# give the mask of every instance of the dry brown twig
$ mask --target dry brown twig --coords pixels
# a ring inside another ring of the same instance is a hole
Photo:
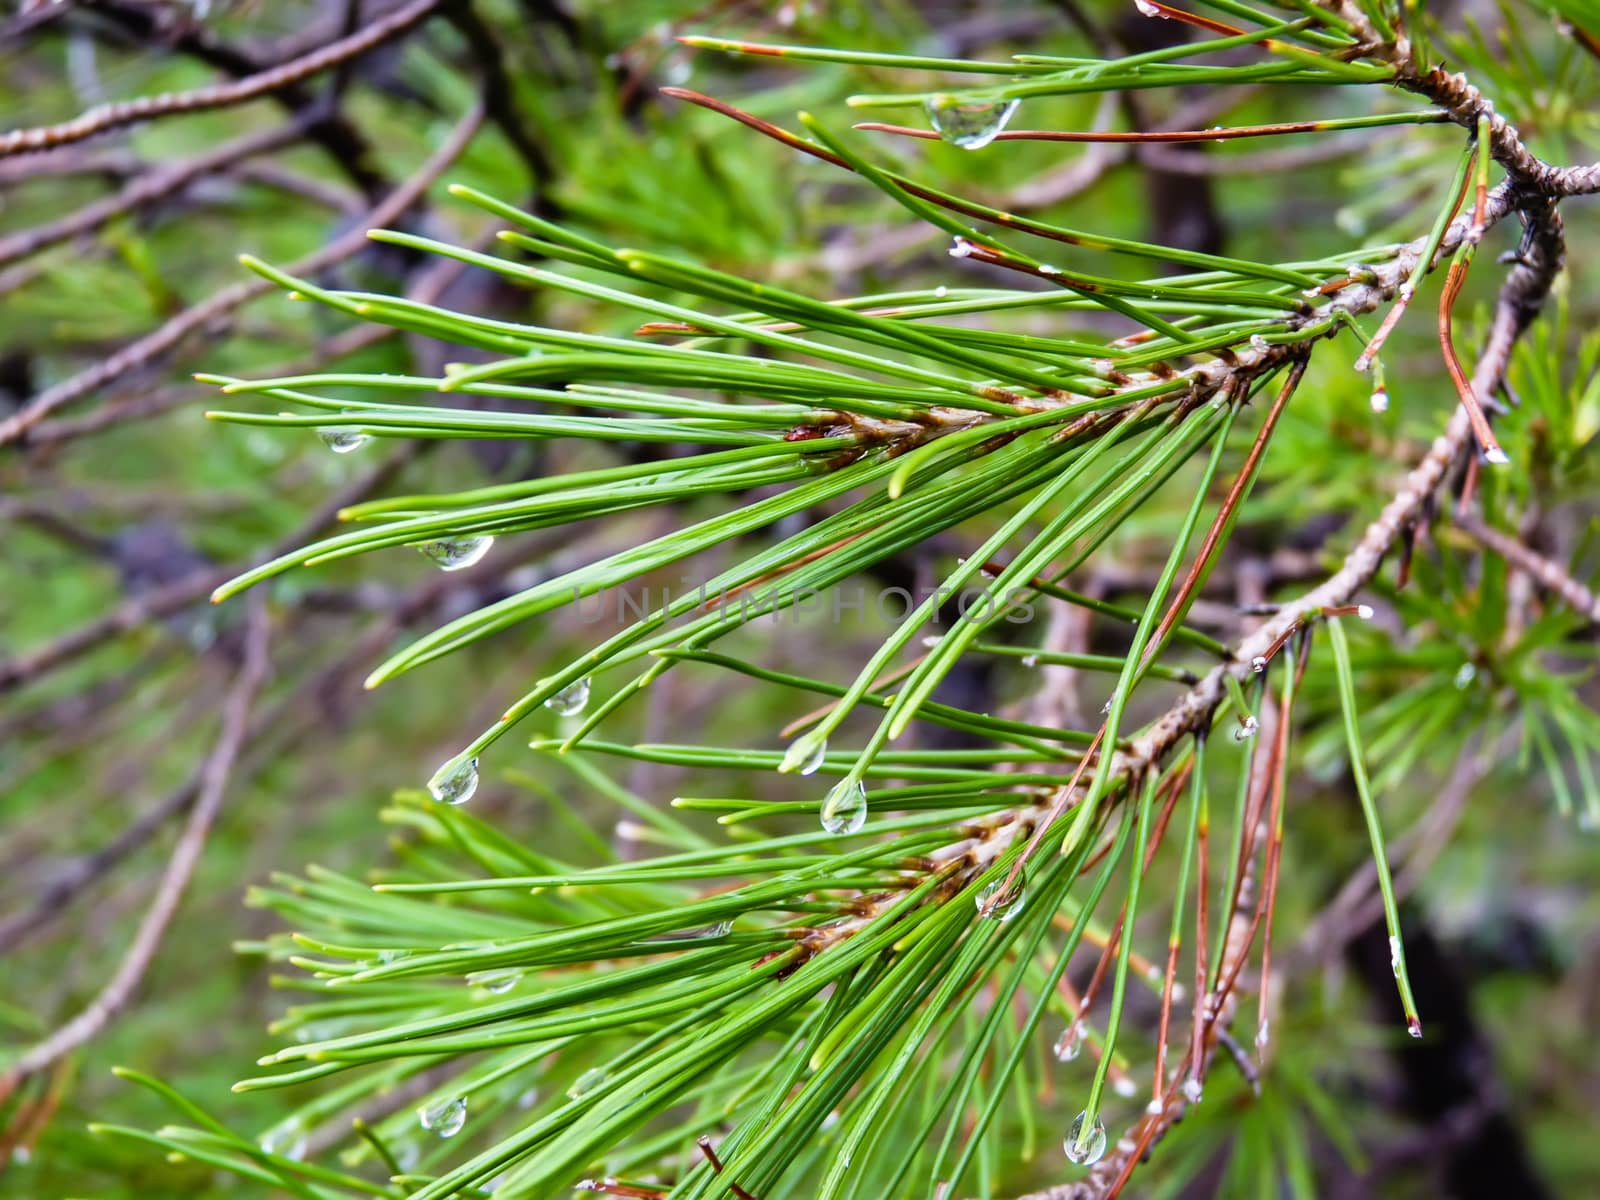
[[[1537,552],[1516,537],[1487,525],[1474,512],[1456,515],[1455,525],[1486,549],[1504,559],[1515,569],[1525,574],[1589,622],[1600,623],[1600,600],[1591,589],[1573,577],[1566,568]]]
[[[149,967],[182,900],[223,802],[235,761],[243,745],[252,707],[268,676],[268,618],[264,600],[252,605],[244,663],[223,707],[219,737],[201,772],[198,793],[154,896],[133,939],[112,978],[84,1011],[15,1059],[0,1077],[0,1101],[11,1094],[20,1082],[54,1064],[96,1036],[129,1003]]]
[[[28,405],[0,423],[0,447],[19,440],[48,415],[166,354],[190,336],[218,322],[248,302],[276,291],[277,285],[265,279],[251,279],[229,286],[176,315],[163,325],[82,372],[38,394]],[[368,246],[367,229],[394,224],[421,199],[424,193],[463,151],[479,130],[486,112],[480,102],[466,113],[431,157],[367,215],[354,229],[289,266],[290,274],[313,275],[353,256]]]
[[[410,4],[375,21],[355,33],[287,63],[229,83],[213,85],[181,93],[170,93],[109,103],[91,109],[70,121],[57,125],[14,130],[0,135],[0,157],[36,152],[78,142],[108,131],[155,119],[240,105],[309,79],[364,54],[402,34],[432,14],[441,0],[414,0]]]

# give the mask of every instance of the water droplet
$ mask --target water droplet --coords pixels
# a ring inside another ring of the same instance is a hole
[[[463,1127],[466,1119],[467,1101],[466,1097],[456,1097],[418,1109],[419,1122],[423,1128],[432,1132],[441,1138],[449,1138],[455,1136]]]
[[[580,1075],[569,1087],[567,1091],[569,1098],[578,1099],[592,1092],[604,1083],[607,1077],[606,1072],[599,1068],[593,1068]]]
[[[980,917],[1005,923],[1015,918],[1023,909],[1026,897],[1025,888],[1020,879],[1009,892],[1002,892],[1007,880],[1003,877],[981,888],[974,899]]]
[[[530,1110],[538,1101],[539,1093],[537,1087],[529,1087],[516,1098],[516,1105],[519,1110]]]
[[[1263,1049],[1269,1044],[1269,1020],[1263,1019],[1259,1024],[1255,1039],[1255,1043],[1258,1049]]]
[[[261,1138],[259,1144],[262,1151],[295,1161],[303,1161],[308,1150],[308,1135],[304,1126],[298,1120],[292,1120],[271,1128]]]
[[[1040,657],[1038,653],[1032,653],[1022,656],[1020,661],[1023,666],[1029,668],[1035,668],[1039,665]]]
[[[942,299],[946,297],[948,293],[948,288],[944,285],[940,285],[935,288],[934,292],[935,298]]]
[[[1079,1165],[1090,1165],[1098,1161],[1104,1154],[1107,1139],[1104,1125],[1097,1114],[1090,1123],[1086,1110],[1080,1113],[1074,1120],[1063,1143],[1064,1152],[1070,1161]]]
[[[1251,349],[1258,353],[1265,353],[1270,349],[1270,345],[1262,334],[1254,334],[1250,336],[1249,344]]]
[[[779,766],[779,773],[797,773],[803,776],[810,776],[820,769],[824,762],[828,747],[826,739],[805,735],[790,744]]]
[[[957,236],[953,238],[952,245],[948,252],[951,258],[965,258],[971,256],[974,250],[973,244],[964,237]]]
[[[1203,1094],[1203,1087],[1201,1081],[1192,1077],[1185,1080],[1181,1086],[1181,1091],[1184,1098],[1189,1104],[1197,1104],[1201,1101]]]
[[[1466,690],[1472,685],[1477,676],[1477,669],[1474,663],[1467,662],[1460,667],[1454,677],[1454,686],[1459,690]]]
[[[401,949],[387,948],[379,951],[377,958],[379,963],[386,965],[402,959],[409,955],[409,951]]]
[[[823,801],[820,812],[821,827],[831,835],[851,835],[859,832],[866,822],[867,806],[864,783],[857,781],[843,780],[830,789]]]
[[[370,435],[345,429],[318,429],[317,434],[326,446],[336,454],[348,454],[362,447],[372,440]]]
[[[1108,715],[1112,712],[1113,704],[1113,700],[1108,698],[1102,706],[1100,711],[1102,715]]]
[[[924,636],[921,640],[922,647],[930,649],[937,647],[943,639],[943,635],[935,635]]]
[[[1372,620],[1375,615],[1375,609],[1369,605],[1363,604],[1358,606],[1357,611],[1358,618],[1362,620]]]
[[[1256,717],[1252,714],[1246,716],[1245,720],[1236,728],[1233,735],[1236,742],[1243,742],[1255,736],[1259,729],[1259,723]]]
[[[1412,1038],[1417,1039],[1422,1038],[1423,1034],[1422,1026],[1420,1020],[1414,1016],[1407,1017],[1407,1027],[1408,1033]]]
[[[1371,393],[1370,400],[1371,411],[1375,413],[1385,413],[1389,407],[1390,399],[1386,388],[1378,387]]]
[[[475,793],[479,783],[478,756],[467,759],[453,759],[441,766],[428,783],[428,791],[437,802],[453,805],[465,804]]]
[[[1158,1116],[1164,1112],[1164,1105],[1161,1099],[1154,1098],[1147,1103],[1145,1110],[1147,1115]]]
[[[1181,1004],[1186,1000],[1187,994],[1187,989],[1182,983],[1174,982],[1171,989],[1171,1000],[1174,1005]]]
[[[1265,671],[1268,665],[1268,659],[1264,656],[1258,656],[1252,657],[1251,664],[1251,670],[1255,673],[1261,673]]]
[[[1342,207],[1335,212],[1334,219],[1336,227],[1342,232],[1351,237],[1363,237],[1367,231],[1368,225],[1366,218],[1358,211],[1349,207]]]
[[[1074,1021],[1059,1037],[1054,1048],[1054,1054],[1059,1062],[1071,1062],[1078,1057],[1082,1050],[1086,1030],[1085,1023],[1080,1019]]]
[[[1124,1098],[1130,1098],[1135,1095],[1138,1089],[1137,1084],[1130,1076],[1124,1075],[1115,1078],[1112,1083],[1112,1088],[1117,1095]]]
[[[1147,0],[1135,0],[1135,6],[1142,15],[1148,18],[1165,18],[1164,14],[1158,5]]]
[[[1018,100],[998,101],[966,100],[947,94],[932,96],[924,102],[924,108],[933,127],[945,141],[968,150],[978,150],[990,144],[1003,130],[1017,109]]]
[[[561,716],[568,717],[580,714],[588,704],[591,692],[591,680],[586,675],[544,701],[544,706]]]
[[[648,937],[643,940],[655,942],[693,942],[718,939],[727,936],[734,926],[731,919],[704,926],[683,930],[674,930]]]
[[[480,988],[494,995],[504,994],[512,989],[522,978],[522,971],[512,968],[479,972],[467,975],[466,979],[469,986]]]
[[[457,571],[471,567],[482,559],[493,545],[494,538],[488,535],[448,537],[413,544],[416,550],[443,571]]]

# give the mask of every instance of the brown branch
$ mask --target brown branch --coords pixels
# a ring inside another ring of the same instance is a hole
[[[1515,537],[1487,525],[1474,513],[1457,514],[1455,525],[1488,550],[1506,560],[1511,566],[1525,574],[1550,593],[1559,597],[1567,606],[1590,622],[1600,623],[1600,599],[1586,586],[1577,580],[1561,565],[1540,554]]]
[[[278,290],[276,284],[262,278],[236,283],[181,312],[160,327],[109,356],[96,365],[43,392],[0,425],[0,447],[18,440],[47,415],[168,353],[188,337],[207,328],[250,301]],[[353,256],[368,246],[367,228],[392,224],[405,214],[468,145],[482,123],[484,111],[481,103],[468,110],[433,156],[366,215],[356,228],[288,267],[291,274],[315,274]]]
[[[303,122],[292,122],[281,126],[241,137],[194,158],[152,170],[132,180],[120,191],[61,217],[0,239],[0,265],[12,262],[72,238],[86,234],[140,206],[167,199],[198,180],[249,158],[288,146],[304,135]]]
[[[243,742],[252,706],[267,677],[269,665],[267,650],[268,619],[264,602],[252,607],[244,663],[224,705],[218,739],[203,768],[198,795],[152,901],[133,940],[111,979],[85,1010],[17,1058],[0,1077],[0,1099],[10,1095],[19,1083],[67,1056],[100,1033],[127,1006],[158,950],[186,891],[225,796],[232,769]]]
[[[114,609],[43,646],[0,663],[0,694],[24,685],[36,677],[78,657],[117,636],[139,628],[193,605],[239,571],[237,564],[224,564],[204,569],[126,601]],[[281,540],[261,561],[265,561],[304,543],[335,520],[340,509],[361,500],[377,490],[418,453],[417,443],[407,443],[400,451],[328,499],[300,527]]]
[[[181,93],[167,93],[98,105],[73,120],[56,125],[15,130],[0,135],[0,157],[35,152],[82,141],[102,133],[155,119],[240,105],[296,84],[368,52],[412,28],[431,14],[441,0],[414,0],[410,4],[378,20],[353,35],[334,42],[297,59],[230,83],[208,86]]]

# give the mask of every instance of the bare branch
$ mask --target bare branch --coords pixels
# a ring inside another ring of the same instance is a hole
[[[43,392],[0,425],[0,446],[16,441],[47,415],[168,353],[188,337],[208,327],[250,301],[276,291],[276,285],[262,278],[236,283],[181,312],[160,327],[104,359],[100,363]],[[351,257],[368,246],[367,229],[392,224],[405,214],[468,145],[483,121],[484,109],[480,102],[467,113],[428,161],[370,212],[356,228],[288,267],[292,274],[314,274]]]
[[[8,1096],[21,1081],[47,1068],[96,1036],[129,1003],[157,951],[184,895],[224,799],[233,766],[243,743],[252,706],[268,675],[268,620],[264,601],[253,605],[244,663],[224,705],[220,735],[202,770],[198,795],[152,901],[129,948],[110,981],[84,1011],[20,1056],[0,1078],[0,1097]]]
[[[239,105],[300,82],[365,53],[408,30],[431,14],[440,0],[417,0],[378,20],[357,33],[290,62],[227,84],[218,84],[181,93],[169,93],[104,104],[89,110],[71,121],[52,126],[13,130],[0,136],[0,157],[35,152],[84,140],[108,131],[144,122],[148,120]]]

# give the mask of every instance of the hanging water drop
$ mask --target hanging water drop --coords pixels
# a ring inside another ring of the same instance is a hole
[[[428,783],[428,790],[433,799],[441,803],[456,805],[464,804],[473,797],[479,783],[478,757],[465,759],[454,759],[441,766]]]
[[[607,1076],[605,1071],[599,1068],[594,1068],[582,1073],[566,1091],[569,1098],[578,1099],[593,1091],[605,1082]]]
[[[1415,1039],[1421,1039],[1423,1035],[1422,1025],[1419,1018],[1415,1016],[1408,1016],[1407,1021],[1407,1030],[1409,1035]]]
[[[441,1138],[449,1138],[455,1136],[463,1127],[466,1119],[467,1099],[463,1096],[445,1100],[433,1105],[418,1109],[419,1122],[423,1128],[432,1132]]]
[[[273,1128],[263,1135],[259,1143],[262,1151],[295,1161],[302,1161],[308,1152],[308,1136],[305,1127],[297,1120],[292,1120]]]
[[[1252,714],[1245,717],[1244,721],[1235,729],[1233,737],[1236,742],[1243,742],[1255,736],[1259,729],[1259,723],[1256,717]]]
[[[820,822],[823,829],[832,836],[852,835],[860,831],[866,822],[867,806],[864,783],[857,781],[843,780],[830,789],[823,801],[820,812]]]
[[[985,886],[976,894],[975,903],[980,917],[1005,923],[1013,919],[1022,911],[1025,901],[1025,889],[1020,880],[1009,892],[1004,891],[1006,880],[1002,878]]]
[[[810,776],[820,769],[824,762],[828,747],[826,739],[809,735],[805,735],[791,743],[787,749],[778,769],[780,773],[797,773],[803,776]]]
[[[457,537],[448,537],[412,544],[416,550],[443,571],[459,571],[470,567],[482,560],[493,544],[494,538],[488,535],[468,535]]]
[[[372,440],[368,434],[342,429],[318,429],[317,434],[326,446],[336,454],[348,454],[362,447]]]
[[[1104,1125],[1097,1115],[1090,1121],[1087,1111],[1080,1113],[1074,1120],[1063,1143],[1065,1154],[1070,1161],[1079,1165],[1090,1165],[1098,1161],[1104,1154],[1107,1139]]]
[[[1165,14],[1158,5],[1150,0],[1135,0],[1135,6],[1142,15],[1148,18],[1165,18]]]
[[[1184,1098],[1189,1104],[1197,1104],[1202,1100],[1203,1088],[1200,1080],[1192,1077],[1185,1080],[1181,1086],[1181,1091]]]
[[[591,692],[591,680],[586,675],[544,701],[544,706],[561,716],[568,717],[580,714],[588,704]]]
[[[511,990],[522,979],[522,972],[513,968],[476,972],[465,977],[469,986],[480,988],[493,995],[501,995]]]
[[[1459,690],[1466,690],[1472,685],[1477,676],[1477,668],[1473,663],[1467,662],[1460,667],[1453,678],[1454,686]]]
[[[1362,620],[1372,620],[1375,615],[1375,609],[1369,605],[1363,604],[1358,606],[1357,611],[1358,618]]]
[[[1265,671],[1268,665],[1268,659],[1264,656],[1257,656],[1253,657],[1250,664],[1252,672],[1260,674]]]
[[[1125,1098],[1131,1098],[1137,1093],[1138,1087],[1134,1080],[1129,1075],[1122,1075],[1115,1078],[1112,1083],[1113,1091],[1119,1096]]]
[[[933,127],[945,141],[967,150],[978,150],[990,144],[1003,130],[1020,104],[1016,99],[1001,101],[967,100],[947,93],[925,99],[924,108]]]
[[[1040,657],[1038,653],[1029,653],[1021,657],[1021,665],[1028,668],[1035,668],[1039,665]]]
[[[1390,398],[1386,388],[1380,386],[1371,393],[1370,400],[1371,411],[1379,414],[1384,413],[1389,409]]]
[[[1079,1056],[1083,1046],[1086,1029],[1084,1021],[1077,1019],[1061,1034],[1054,1047],[1054,1054],[1059,1062],[1071,1062]]]

